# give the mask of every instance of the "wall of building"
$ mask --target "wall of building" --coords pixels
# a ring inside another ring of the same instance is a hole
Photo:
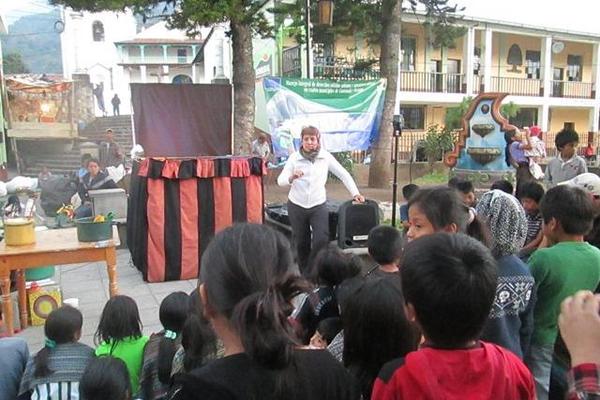
[[[527,78],[526,63],[526,51],[537,51],[541,52],[542,40],[538,37],[510,34],[502,32],[493,32],[492,39],[492,76],[498,77],[515,78]],[[513,44],[517,44],[521,50],[523,62],[523,65],[517,68],[520,72],[512,72],[512,65],[507,64],[508,51]],[[541,62],[544,58],[544,54],[540,54]]]
[[[564,68],[564,80],[567,80],[567,61],[568,55],[576,55],[582,57],[583,70],[582,73],[582,82],[592,82],[593,78],[593,44],[564,41],[565,47],[561,53],[555,54],[553,52],[553,67]]]
[[[136,33],[136,21],[130,12],[123,13],[105,12],[96,13],[76,12],[66,8],[65,13],[65,29],[61,36],[61,47],[63,62],[63,75],[70,79],[74,73],[86,73],[90,75],[91,84],[104,83],[104,102],[108,106],[114,93],[118,94],[121,99],[121,113],[129,113],[130,97],[128,83],[125,79],[122,70],[118,67],[119,57],[115,42],[132,39]],[[104,32],[104,41],[93,41],[93,24],[97,20],[103,24]],[[102,113],[95,106],[95,113],[98,117]]]
[[[557,132],[563,129],[565,121],[574,123],[574,127],[577,132],[587,132],[590,128],[589,118],[591,110],[582,108],[568,108],[550,107],[550,117],[549,132]]]

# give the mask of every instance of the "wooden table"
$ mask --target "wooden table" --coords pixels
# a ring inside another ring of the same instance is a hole
[[[106,261],[109,280],[109,291],[111,297],[117,294],[116,259],[116,253],[115,248],[120,244],[117,227],[113,225],[113,239],[105,241],[84,243],[77,240],[76,228],[60,229],[41,231],[36,232],[36,244],[21,246],[7,246],[4,241],[0,242],[0,282],[1,286],[3,319],[9,336],[14,334],[12,301],[10,293],[11,285],[10,274],[13,270],[17,271],[17,285],[21,328],[28,327],[28,315],[26,298],[24,270],[49,265],[57,265],[101,261]]]

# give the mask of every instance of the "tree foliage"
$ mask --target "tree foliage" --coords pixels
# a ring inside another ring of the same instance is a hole
[[[457,107],[450,107],[446,109],[445,121],[445,126],[449,129],[453,130],[462,128],[462,118],[467,112],[470,106],[473,101],[473,97],[465,97]],[[518,113],[520,109],[520,106],[511,101],[512,102],[506,103],[501,105],[500,112],[505,118],[509,119],[515,117]]]
[[[18,53],[7,53],[3,58],[3,70],[5,74],[15,74],[28,73],[29,71],[24,62],[20,54]]]
[[[165,14],[158,16],[167,19],[170,27],[185,30],[188,35],[193,36],[199,33],[200,27],[227,22],[234,22],[250,26],[255,34],[265,37],[272,36],[273,28],[269,23],[262,10],[264,3],[256,1],[238,0],[49,0],[53,4],[60,4],[68,6],[78,11],[89,11],[93,12],[106,11],[123,11],[129,8],[136,14],[141,15],[145,18],[156,18],[156,12],[162,8]]]
[[[434,124],[428,127],[423,144],[424,150],[431,169],[432,170],[435,162],[441,160],[445,152],[452,150],[456,137],[453,131],[447,127]]]
[[[60,19],[60,15],[58,11],[51,11],[49,13],[26,15],[18,19],[9,25],[7,34],[0,35],[0,39],[2,44],[2,51],[5,56],[5,58],[12,53],[17,53],[25,66],[26,72],[39,73],[62,73],[62,63],[59,33],[55,31],[54,26],[55,22]],[[14,61],[9,60],[9,64]],[[21,68],[16,70],[23,71]]]

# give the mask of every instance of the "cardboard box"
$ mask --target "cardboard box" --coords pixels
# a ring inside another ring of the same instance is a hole
[[[62,305],[62,297],[60,287],[57,285],[45,286],[35,287],[28,290],[27,293],[29,309],[29,314],[32,326],[40,326],[44,325],[46,319],[51,312]]]

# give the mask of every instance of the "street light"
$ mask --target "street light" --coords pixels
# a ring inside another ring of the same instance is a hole
[[[310,14],[310,0],[305,0],[305,19],[306,41],[306,56],[307,78],[312,79],[313,77],[312,62],[312,38]],[[321,25],[332,26],[333,20],[333,0],[317,0],[318,10],[318,24]]]
[[[333,18],[334,0],[318,0],[318,24],[324,26],[332,26],[333,22]]]

